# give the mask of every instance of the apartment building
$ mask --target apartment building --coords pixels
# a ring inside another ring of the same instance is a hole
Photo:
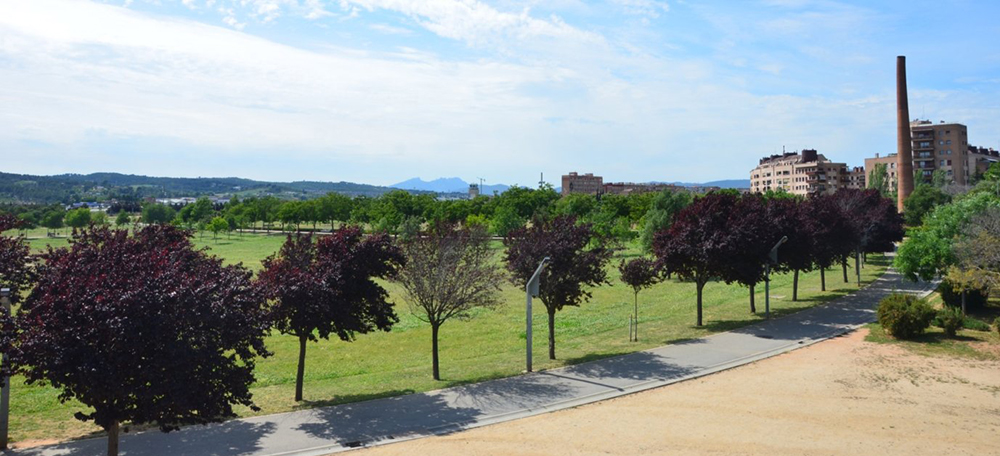
[[[845,163],[834,163],[813,149],[805,149],[800,152],[791,152],[763,157],[756,168],[751,171],[751,192],[758,193],[781,189],[793,194],[805,196],[819,194],[829,194],[852,185],[852,177],[854,182],[859,178],[850,171]]]
[[[910,122],[913,156],[913,168],[917,178],[927,182],[931,181],[935,171],[943,171],[950,182],[962,185],[971,185],[976,175],[983,173],[991,164],[1000,160],[1000,152],[994,150],[969,145],[967,127],[963,124],[940,121],[936,124],[928,120],[917,120]],[[877,153],[874,158],[865,159],[865,175],[869,182],[876,165],[885,163],[889,176],[889,187],[894,188],[897,184],[897,154],[891,154],[881,157]]]
[[[602,194],[603,188],[603,178],[600,176],[595,176],[591,173],[579,174],[576,172],[571,172],[566,175],[562,175],[561,179],[562,185],[561,189],[562,195],[567,195],[573,193],[580,193],[594,195]]]

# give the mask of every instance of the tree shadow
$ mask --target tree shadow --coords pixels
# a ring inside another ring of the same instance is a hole
[[[682,377],[690,374],[694,371],[689,367],[682,366],[669,362],[664,358],[653,353],[643,351],[595,362],[574,365],[560,371],[573,377],[579,377],[587,379],[646,381],[661,380]],[[705,343],[692,340],[679,345]]]
[[[458,387],[442,392],[452,398],[454,403],[459,405],[473,407],[480,410],[487,411],[491,414],[516,411],[575,397],[576,390],[570,386],[551,377],[546,376],[544,371],[537,374],[524,375]]]
[[[293,410],[313,409],[323,407],[329,407],[344,404],[367,401],[405,395],[414,393],[415,391],[411,389],[393,390],[380,391],[366,394],[348,395],[340,395],[329,399],[313,400],[304,400],[294,405]]]
[[[472,407],[457,407],[449,403],[446,397],[439,392],[415,394],[385,398],[358,404],[346,404],[314,410],[310,421],[301,424],[295,428],[315,438],[334,442],[345,447],[359,447],[386,440],[392,440],[402,436],[435,434],[446,428],[460,429],[468,423],[472,422],[483,413]]]
[[[121,453],[130,456],[196,456],[231,456],[252,454],[262,449],[260,442],[277,428],[275,423],[257,423],[240,420],[233,420],[228,422],[197,426],[185,427],[178,431],[163,433],[157,430],[121,435],[119,448]],[[105,437],[74,441],[59,444],[5,452],[5,454],[21,456],[90,456],[106,454],[107,448],[107,441]]]

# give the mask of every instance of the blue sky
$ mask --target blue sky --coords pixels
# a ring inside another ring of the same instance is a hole
[[[935,1],[852,2],[795,0],[734,1],[612,0],[602,2],[498,0],[4,0],[0,7],[0,171],[39,174],[108,171],[167,176],[237,176],[268,180],[327,180],[390,184],[417,176],[427,179],[444,176],[525,185],[536,182],[541,171],[551,183],[567,171],[594,172],[609,181],[701,181],[746,177],[760,156],[786,149],[815,148],[834,160],[860,166],[866,157],[895,151],[895,56],[907,55],[911,117],[966,123],[972,144],[1000,148],[1000,6],[997,2]]]

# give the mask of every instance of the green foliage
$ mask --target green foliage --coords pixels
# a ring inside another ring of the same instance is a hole
[[[934,310],[926,301],[907,294],[893,293],[881,300],[878,306],[877,313],[878,323],[896,339],[909,339],[922,333],[930,324],[935,315]]]
[[[143,223],[150,224],[167,224],[175,218],[175,211],[169,206],[161,204],[150,204],[144,207],[143,207],[141,219]]]
[[[924,280],[930,280],[936,276],[946,273],[948,267],[956,263],[953,246],[954,240],[973,217],[992,207],[1000,207],[1000,199],[988,193],[974,193],[958,199],[951,203],[939,206],[924,217],[923,224],[919,227],[909,230],[907,240],[899,247],[894,266],[909,279],[914,280],[918,277]]]
[[[963,327],[967,329],[984,332],[989,332],[991,328],[989,324],[983,321],[973,317],[965,316],[963,320]]]
[[[213,237],[217,238],[218,233],[229,230],[229,223],[222,217],[216,216],[207,224],[207,229],[213,233]]]
[[[83,207],[67,212],[65,216],[65,224],[70,227],[78,229],[83,228],[90,224],[91,220],[91,212],[89,208]]]
[[[939,187],[925,184],[920,184],[904,202],[904,215],[905,221],[908,226],[919,226],[924,216],[936,207],[951,202],[951,197],[941,191]]]
[[[935,326],[942,328],[948,337],[954,337],[957,333],[957,331],[963,327],[964,322],[964,318],[960,310],[956,308],[946,307],[938,312],[933,322]]]
[[[889,197],[890,190],[889,187],[889,179],[887,167],[886,163],[877,163],[874,168],[869,177],[868,188],[877,190],[885,197]]]
[[[131,220],[127,211],[121,209],[115,219],[115,225],[119,227],[125,226],[130,224]]]
[[[512,206],[505,205],[498,208],[494,214],[490,224],[490,230],[494,235],[501,236],[506,236],[510,233],[525,226],[525,221]]]
[[[63,227],[65,212],[60,209],[58,210],[53,210],[45,214],[42,219],[41,223],[45,228],[53,230],[57,230]]]
[[[993,325],[999,335],[1000,333],[1000,316],[999,316],[994,319]]]
[[[653,197],[648,211],[645,215],[645,219],[639,239],[644,252],[652,252],[653,243],[656,233],[668,229],[672,224],[674,215],[692,203],[692,195],[688,192],[682,191],[664,190]]]
[[[937,290],[940,294],[943,302],[950,307],[961,308],[962,299],[961,287],[952,282],[947,279],[943,279],[939,285]],[[972,289],[966,291],[966,307],[970,309],[984,307],[988,298],[988,290],[980,290]]]
[[[554,209],[556,215],[568,215],[576,217],[577,219],[584,220],[588,219],[597,208],[598,204],[597,200],[593,195],[577,193],[572,193],[562,197],[555,202]]]

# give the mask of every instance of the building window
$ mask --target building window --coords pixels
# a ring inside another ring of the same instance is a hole
[[[940,166],[945,166],[946,162],[946,160],[942,159],[940,162]]]
[[[951,141],[950,139],[946,141],[947,146],[948,145],[951,145]]]
[[[948,159],[950,160],[947,160],[947,165],[950,166],[952,165],[952,160]]]

